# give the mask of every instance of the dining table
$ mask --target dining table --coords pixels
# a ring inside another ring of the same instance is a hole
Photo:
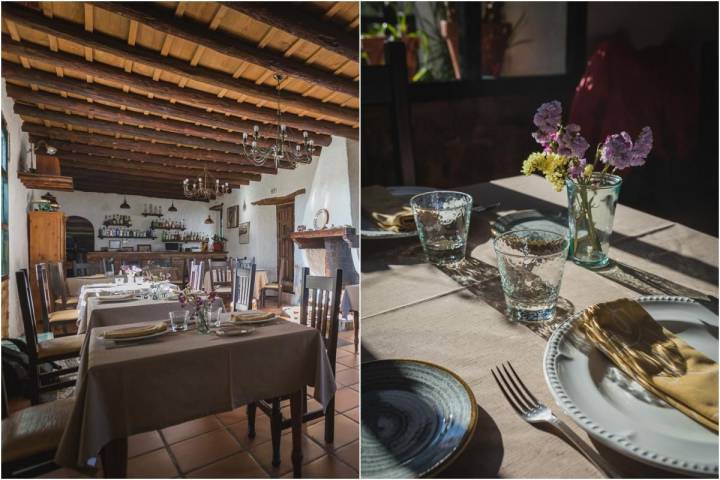
[[[81,353],[74,409],[58,448],[55,460],[59,465],[82,470],[92,469],[100,455],[105,476],[109,478],[125,477],[127,470],[127,438],[132,435],[164,428],[194,419],[231,410],[251,402],[288,395],[290,399],[292,430],[292,458],[294,476],[301,476],[302,454],[302,397],[305,386],[313,386],[313,397],[326,408],[336,389],[334,375],[319,330],[278,319],[261,325],[257,325],[250,334],[241,336],[221,336],[212,331],[208,334],[200,334],[194,329],[181,332],[168,331],[159,336],[135,343],[120,343],[102,338],[106,332],[130,326],[140,326],[154,322],[138,322],[122,325],[94,327],[87,335]],[[222,321],[227,322],[230,314],[221,314]]]
[[[548,338],[558,326],[590,305],[619,298],[652,295],[691,297],[717,315],[718,289],[718,238],[618,203],[609,253],[610,261],[606,267],[594,270],[566,261],[555,319],[542,323],[519,323],[508,320],[492,241],[499,228],[513,228],[508,218],[547,218],[561,225],[566,217],[567,198],[564,192],[557,192],[540,176],[518,176],[456,188],[472,196],[475,205],[500,205],[471,215],[466,260],[455,266],[433,266],[427,262],[417,237],[392,239],[363,239],[362,284],[362,362],[397,358],[423,360],[452,370],[470,386],[478,405],[477,429],[467,448],[442,474],[453,477],[489,477],[582,478],[602,476],[588,460],[559,437],[532,427],[517,415],[494,381],[489,369],[509,360],[533,394],[594,448],[623,476],[674,476],[670,472],[642,463],[604,446],[578,426],[555,403],[544,376],[543,358]]]

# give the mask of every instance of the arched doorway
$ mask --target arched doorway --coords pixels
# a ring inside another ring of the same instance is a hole
[[[92,223],[84,217],[74,216],[69,216],[66,220],[66,258],[68,262],[76,261],[81,262],[85,261],[87,252],[94,251],[95,231]]]

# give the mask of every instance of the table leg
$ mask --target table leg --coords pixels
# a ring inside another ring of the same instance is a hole
[[[123,478],[127,477],[127,466],[128,444],[127,438],[115,439],[105,445],[101,452],[102,467],[105,478]]]
[[[302,407],[302,399],[303,391],[301,390],[291,394],[290,401],[292,428],[292,452],[293,474],[294,478],[302,478],[302,461],[303,457],[302,452],[302,420],[303,416]]]

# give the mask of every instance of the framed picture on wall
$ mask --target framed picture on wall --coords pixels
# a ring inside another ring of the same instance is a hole
[[[245,222],[243,223],[238,225],[239,231],[239,244],[248,244],[249,242],[249,234],[250,222]]]
[[[151,244],[139,244],[135,247],[137,247],[137,252],[150,252],[152,251],[152,247]]]
[[[240,206],[237,205],[228,207],[227,212],[227,225],[226,223],[227,228],[237,228],[239,223],[239,207]]]
[[[112,249],[119,249],[121,246],[121,242],[118,238],[118,240],[109,240],[109,248]]]

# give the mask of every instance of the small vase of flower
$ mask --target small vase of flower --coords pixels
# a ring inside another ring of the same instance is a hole
[[[532,134],[544,151],[532,153],[523,164],[522,171],[526,176],[536,172],[542,173],[558,192],[566,187],[568,199],[568,223],[570,238],[569,254],[572,260],[581,265],[592,268],[601,268],[609,263],[608,255],[616,207],[623,178],[617,174],[620,170],[644,164],[653,144],[651,127],[644,127],[634,141],[627,132],[609,135],[595,150],[592,163],[585,157],[590,144],[580,135],[580,126],[573,124],[562,125],[562,108],[560,102],[554,101],[542,105],[536,112],[533,121],[538,130]]]
[[[212,291],[206,296],[197,292],[192,292],[189,286],[179,294],[178,299],[182,308],[187,308],[190,312],[191,316],[195,323],[196,331],[201,334],[206,334],[210,333],[210,325],[209,320],[206,314],[206,307],[213,304],[217,297],[216,292]]]

